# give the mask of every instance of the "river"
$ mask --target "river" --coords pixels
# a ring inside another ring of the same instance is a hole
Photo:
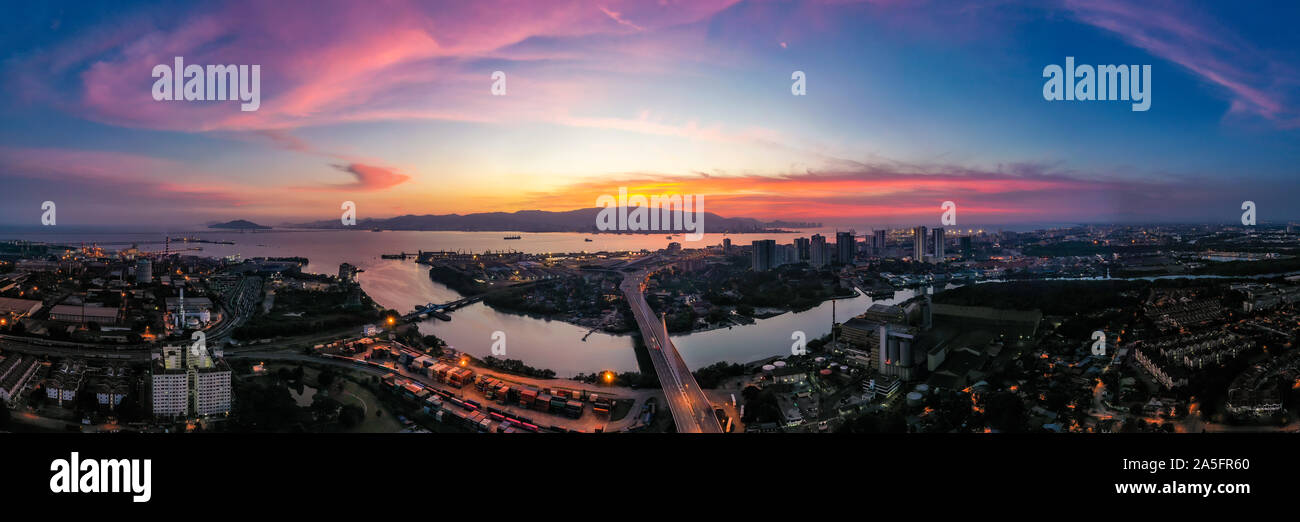
[[[220,232],[204,231],[171,231],[171,236],[195,236],[212,241],[233,241],[235,245],[172,242],[173,250],[199,246],[202,250],[181,253],[217,257],[239,254],[244,257],[302,256],[310,259],[305,271],[334,275],[340,263],[349,262],[365,271],[358,276],[363,289],[380,305],[406,312],[421,304],[447,302],[461,297],[456,291],[428,279],[427,268],[410,261],[380,259],[380,254],[429,250],[516,250],[531,253],[660,249],[675,240],[686,246],[721,244],[723,235],[707,235],[699,242],[686,243],[680,236],[670,241],[663,235],[623,235],[566,233],[522,234],[522,240],[504,240],[503,232],[339,231],[309,231]],[[420,323],[420,331],[437,335],[456,348],[478,356],[490,355],[493,331],[506,333],[506,357],[521,360],[530,366],[553,369],[560,377],[602,370],[638,371],[631,336],[595,332],[582,341],[588,330],[568,323],[495,311],[481,302],[454,311],[450,322],[431,319]],[[689,367],[694,369],[720,361],[743,362],[789,353],[793,331],[803,331],[809,341],[830,332],[832,322],[830,301],[800,313],[786,313],[748,325],[673,336],[674,341]],[[145,251],[163,251],[162,232],[105,232],[62,230],[58,232],[0,232],[0,238],[64,243],[74,245],[96,243],[110,249],[126,248],[132,241]],[[863,295],[836,301],[837,316],[840,321],[865,311],[874,301],[869,297]],[[795,234],[728,234],[735,244],[747,244],[756,239],[775,239],[784,244],[813,232]],[[901,290],[884,304],[905,301],[916,294],[911,290]]]
[[[307,231],[275,230],[262,232],[171,232],[172,236],[195,236],[214,241],[234,241],[233,245],[205,243],[172,243],[173,248],[199,247],[203,250],[182,253],[220,257],[237,254],[247,257],[274,256],[301,256],[311,260],[305,270],[316,273],[336,274],[339,263],[350,262],[365,271],[358,277],[364,290],[380,305],[406,312],[419,305],[457,300],[460,294],[429,279],[426,268],[411,261],[380,259],[380,254],[429,250],[457,250],[479,252],[490,250],[514,250],[531,253],[663,249],[671,240],[662,235],[624,235],[565,233],[523,234],[520,240],[504,240],[504,232],[338,231]],[[437,335],[456,348],[478,356],[491,355],[492,333],[498,331],[506,333],[506,356],[534,367],[553,369],[561,377],[602,370],[638,371],[631,336],[594,333],[582,341],[588,330],[568,323],[495,311],[481,302],[454,311],[450,323],[432,319],[420,323],[420,331]],[[672,336],[687,365],[693,370],[719,361],[744,362],[790,353],[791,333],[803,330],[808,341],[830,333],[833,307],[829,300],[812,309],[758,320],[755,324]],[[114,243],[104,248],[120,249],[136,241],[143,250],[162,250],[163,233],[137,232],[62,231],[58,232],[0,232],[0,238],[66,243]],[[893,305],[917,295],[913,289],[901,289],[890,299],[874,300],[864,295],[835,302],[839,322],[865,311],[874,301]],[[782,244],[815,231],[806,231],[796,234],[729,234],[735,245],[747,244],[756,239],[775,239]],[[723,235],[707,235],[700,242],[688,243],[677,237],[685,247],[721,244]]]

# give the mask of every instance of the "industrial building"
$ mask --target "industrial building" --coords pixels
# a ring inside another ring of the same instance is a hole
[[[97,305],[81,304],[83,305],[55,305],[50,312],[51,320],[82,324],[95,323],[101,325],[119,325],[122,320],[122,314],[120,308]]]
[[[5,319],[9,321],[14,321],[31,315],[38,311],[42,306],[42,302],[38,300],[21,299],[13,298],[4,298],[0,297],[0,319]]]

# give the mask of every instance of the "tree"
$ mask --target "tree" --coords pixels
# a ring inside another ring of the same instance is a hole
[[[328,389],[337,381],[337,375],[333,370],[325,369],[319,373],[317,379],[319,386],[323,389]]]
[[[1028,419],[1024,404],[1018,396],[1012,393],[1004,392],[999,392],[989,397],[986,403],[985,418],[989,426],[1003,432],[1024,432]]]
[[[341,425],[347,428],[352,428],[360,424],[364,419],[364,413],[361,408],[354,404],[344,405],[339,415],[339,421]]]
[[[318,394],[314,399],[310,407],[316,419],[328,419],[333,417],[339,412],[341,405],[338,401],[320,394]]]

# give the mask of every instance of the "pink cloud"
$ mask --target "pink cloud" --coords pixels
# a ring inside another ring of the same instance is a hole
[[[794,172],[777,175],[723,175],[669,176],[650,174],[613,175],[576,183],[551,193],[529,193],[510,203],[517,209],[564,210],[590,206],[598,195],[615,193],[619,187],[627,187],[631,193],[656,194],[674,193],[704,195],[707,210],[724,216],[815,220],[841,223],[856,220],[878,223],[916,223],[937,220],[941,201],[955,201],[964,222],[989,224],[1031,221],[1118,220],[1141,218],[1165,221],[1217,206],[1231,212],[1235,203],[1231,189],[1213,181],[1190,185],[1178,180],[1140,180],[1074,172],[1043,164],[1019,163],[987,168],[947,164],[914,164],[892,162],[860,165],[846,170]]]
[[[345,165],[333,165],[336,169],[350,174],[355,178],[355,182],[347,184],[331,185],[330,188],[336,190],[349,190],[370,191],[381,190],[401,184],[411,179],[408,175],[402,174],[392,169],[378,166],[354,163]]]
[[[634,29],[657,30],[700,21],[731,5],[737,0],[662,2],[609,1],[599,5],[582,1],[498,2],[421,2],[393,0],[377,5],[358,2],[232,2],[187,14],[180,22],[160,28],[141,18],[120,20],[118,29],[104,28],[16,61],[25,79],[18,85],[30,96],[56,101],[63,97],[46,92],[58,88],[58,75],[79,69],[80,89],[65,106],[66,110],[112,125],[187,131],[284,129],[341,122],[423,118],[480,121],[527,118],[546,120],[558,107],[578,100],[591,79],[552,74],[536,68],[550,60],[580,61],[586,70],[620,69],[642,62],[620,55],[619,48],[642,59],[655,53],[641,48],[648,40],[610,44],[594,50],[520,45],[540,39],[617,38]],[[262,105],[257,112],[240,112],[236,102],[157,102],[150,96],[150,71],[155,64],[170,64],[174,56],[183,56],[187,64],[259,64],[262,69]],[[484,60],[520,61],[510,88],[529,89],[531,96],[504,100],[487,97],[490,80],[475,63]],[[659,39],[654,45],[660,52],[680,44],[677,39]]]

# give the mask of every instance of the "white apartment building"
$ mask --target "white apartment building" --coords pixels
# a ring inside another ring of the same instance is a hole
[[[229,414],[231,405],[231,370],[222,358],[213,356],[205,347],[164,347],[160,353],[155,354],[152,379],[152,409],[155,416],[167,418],[186,417],[199,417]]]

